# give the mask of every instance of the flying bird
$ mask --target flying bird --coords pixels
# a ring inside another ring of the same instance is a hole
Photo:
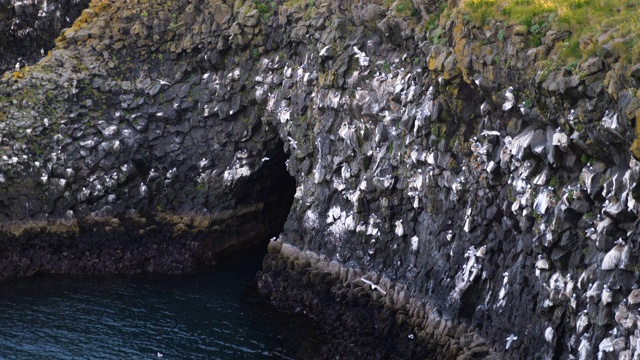
[[[376,290],[380,292],[384,295],[388,294],[378,285],[377,285],[370,281],[362,277],[361,278],[361,279],[365,284],[370,285],[372,290]]]
[[[353,49],[355,53],[361,67],[365,67],[368,66],[369,62],[369,59],[364,52],[360,51],[355,45],[353,48]]]
[[[508,350],[512,342],[518,339],[518,337],[513,334],[510,334],[506,339],[506,349]]]

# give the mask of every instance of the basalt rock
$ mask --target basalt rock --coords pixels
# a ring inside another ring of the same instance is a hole
[[[1,0],[0,5],[0,31],[3,35],[0,39],[0,72],[11,70],[18,64],[22,67],[36,63],[50,50],[55,46],[54,41],[59,35],[62,29],[71,25],[81,12],[88,7],[90,0]]]
[[[553,64],[556,45],[569,35],[550,31],[539,47],[527,49],[526,30],[492,21],[481,29],[456,16],[425,33],[429,14],[437,8],[436,2],[416,1],[417,12],[404,16],[375,3],[357,5],[327,0],[310,4],[213,1],[121,2],[94,1],[57,40],[56,48],[34,67],[6,74],[0,86],[0,219],[8,230],[34,222],[44,230],[63,222],[79,226],[53,249],[31,232],[18,232],[19,241],[4,241],[5,251],[15,255],[1,264],[6,277],[42,272],[64,272],[69,263],[82,264],[77,271],[118,272],[134,263],[136,271],[165,269],[148,266],[169,259],[168,272],[186,270],[215,260],[199,250],[252,230],[264,236],[279,232],[284,214],[289,211],[283,231],[273,240],[258,281],[261,290],[277,303],[329,321],[348,343],[336,344],[327,354],[342,356],[379,344],[362,358],[581,358],[635,356],[640,353],[637,306],[630,301],[638,280],[639,148],[635,127],[640,102],[633,90],[635,67],[627,69],[610,56],[593,58],[577,66],[579,76]],[[100,228],[104,244],[121,253],[136,248],[138,255],[153,242],[143,234],[161,233],[160,250],[127,262],[107,251],[82,256],[82,243],[96,244],[90,224],[115,221],[128,225],[123,230]],[[38,247],[52,259],[38,263]],[[175,217],[193,219],[183,223],[170,223]],[[142,225],[130,219],[148,219]]]

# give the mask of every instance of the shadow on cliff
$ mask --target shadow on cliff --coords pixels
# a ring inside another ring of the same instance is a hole
[[[277,236],[283,231],[284,225],[290,212],[293,202],[296,189],[296,181],[289,173],[286,164],[289,156],[283,149],[283,144],[282,140],[278,140],[276,144],[268,151],[266,156],[269,160],[264,162],[262,166],[256,171],[244,185],[245,189],[240,190],[236,203],[239,207],[255,203],[264,203],[264,216],[265,228],[268,229],[265,235],[265,242],[263,243],[266,253],[266,246],[268,239]]]

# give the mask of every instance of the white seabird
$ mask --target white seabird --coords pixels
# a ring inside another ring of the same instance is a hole
[[[614,339],[613,337],[607,337],[600,342],[598,346],[599,352],[599,359],[601,358],[600,353],[604,352],[605,353],[612,352],[614,349],[613,345]]]
[[[611,112],[613,111],[607,110],[604,115],[601,121],[602,126],[609,128],[616,128],[618,127],[617,118],[617,113],[615,113]]]
[[[473,80],[476,85],[479,86],[481,85],[483,78],[480,74],[476,74],[473,76]]]
[[[472,245],[467,251],[464,256],[466,258],[473,257],[475,258],[477,253],[477,249],[476,251],[475,246]]]
[[[447,231],[447,235],[446,237],[448,241],[452,241],[454,236],[453,229],[452,231],[451,229]]]
[[[479,135],[482,136],[500,136],[500,132],[499,131],[489,130],[485,130]]]
[[[355,150],[357,150],[358,146],[356,131],[356,129],[355,125],[349,125],[345,121],[341,126],[338,132],[338,133],[342,139],[343,138],[347,144]]]
[[[522,101],[524,102],[522,102],[518,105],[520,112],[524,115],[526,112],[526,102]]]
[[[91,191],[85,187],[83,187],[82,191],[79,192],[77,196],[77,198],[79,202],[83,202],[87,200],[89,198]]]
[[[147,197],[148,191],[148,190],[147,186],[143,183],[141,183],[140,186],[140,193],[143,198]]]
[[[587,286],[586,293],[583,295],[588,299],[595,299],[598,294],[599,294],[598,289],[599,285],[600,287],[600,283],[601,282],[597,281],[595,283],[591,283]]]
[[[289,142],[290,147],[294,149],[297,149],[297,141],[290,136],[287,137],[287,138]]]
[[[592,359],[593,354],[591,352],[591,345],[588,339],[588,335],[584,333],[581,337],[581,341],[579,346],[578,349],[578,360],[583,360]]]
[[[506,100],[503,105],[502,108],[503,111],[507,111],[511,109],[514,106],[515,102],[515,97],[513,94],[513,87],[509,87],[506,91],[505,94]]]
[[[634,287],[633,289],[627,298],[628,304],[630,305],[634,305],[640,303],[640,290],[634,283]]]
[[[475,136],[470,141],[471,143],[470,148],[473,153],[476,153],[481,149],[482,145]]]
[[[402,219],[395,221],[395,234],[400,237],[402,237],[404,234],[403,220]]]
[[[506,347],[507,351],[509,349],[512,342],[518,339],[518,337],[513,334],[510,334],[506,339]]]
[[[160,84],[163,85],[171,86],[172,85],[168,82],[162,79],[157,79]]]
[[[14,72],[19,72],[21,70],[21,66],[19,60],[15,65],[14,70],[16,71]]]
[[[482,103],[480,107],[481,114],[483,117],[486,116],[490,109],[490,107],[489,105],[486,101]]]
[[[209,161],[205,158],[203,158],[198,162],[198,166],[200,170],[207,166]]]
[[[541,272],[543,270],[549,270],[549,265],[548,261],[544,258],[542,254],[538,254],[538,259],[535,265],[536,270],[535,271],[537,277],[540,278]]]
[[[572,297],[577,294],[573,293],[574,283],[571,273],[567,273],[565,277],[566,283],[565,281],[565,285],[564,292],[567,297]]]
[[[616,244],[605,256],[602,262],[601,267],[602,270],[612,270],[617,268],[625,264],[622,264],[623,253],[627,250],[627,246],[625,242],[621,237],[615,242]]]
[[[451,189],[456,193],[462,190],[462,189],[464,185],[464,181],[465,181],[464,177],[458,177],[460,178],[456,178],[455,182],[451,185]]]
[[[326,57],[329,53],[329,49],[330,51],[331,47],[329,44],[322,49],[321,50],[319,54],[320,57]]]
[[[545,331],[544,336],[548,344],[553,345],[555,341],[555,332],[553,328],[552,327],[548,327]]]
[[[155,169],[156,168],[152,168],[150,171],[149,176],[148,174],[147,182],[151,182],[155,180],[159,177],[159,175]]]
[[[414,252],[418,251],[419,239],[417,236],[413,236],[410,240],[411,240],[411,250]]]
[[[608,285],[606,284],[605,283],[601,296],[601,300],[603,305],[606,305],[612,302],[613,298],[613,294]]]
[[[163,356],[163,354],[159,352],[157,352],[157,356],[158,358],[162,358]]]
[[[384,295],[388,294],[378,285],[377,285],[370,281],[362,277],[361,278],[361,279],[365,284],[370,285],[372,290],[375,290],[379,291]]]
[[[361,67],[365,67],[368,66],[369,62],[369,59],[364,52],[360,51],[356,46],[353,46],[353,49],[355,53]]]
[[[475,256],[480,258],[484,258],[486,254],[487,247],[488,246],[484,245],[483,246],[479,248],[476,252]]]
[[[505,299],[508,288],[508,284],[509,274],[508,272],[505,272],[501,275],[503,275],[503,283],[498,295],[498,301],[496,305],[496,307],[500,307],[504,306],[506,301]]]
[[[576,331],[579,333],[583,333],[586,328],[589,324],[589,318],[587,314],[586,310],[585,310],[580,313],[580,314],[577,319],[576,324]]]
[[[341,175],[343,180],[346,181],[350,179],[351,177],[351,170],[348,164],[346,162],[342,164],[341,171]]]

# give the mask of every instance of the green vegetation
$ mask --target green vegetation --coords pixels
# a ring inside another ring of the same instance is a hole
[[[447,7],[447,2],[445,1],[440,1],[437,8],[435,13],[434,14],[430,14],[425,23],[424,31],[427,32],[431,31],[439,27],[439,22],[441,18],[441,16],[445,11]]]
[[[442,36],[443,30],[442,28],[437,28],[433,33],[430,39],[431,41],[434,45],[438,45],[444,43],[444,39],[440,37]]]
[[[310,12],[306,12],[303,17],[303,18],[307,21],[311,20],[312,16]]]
[[[315,1],[299,0],[288,0],[283,3],[284,8],[285,7],[287,7],[289,8],[300,5],[301,4],[312,3],[314,4],[309,6],[315,6]]]
[[[583,165],[592,164],[595,162],[593,158],[592,158],[588,155],[585,153],[583,153],[580,158],[581,162]]]
[[[573,60],[575,61],[571,61],[565,68],[566,69],[568,73],[572,74],[576,73],[576,72],[578,65],[578,60]]]
[[[530,194],[529,192],[529,197],[528,201],[533,204],[537,196],[537,191],[535,189],[531,189]]]
[[[413,6],[413,2],[410,0],[398,0],[395,8],[395,12],[400,15],[407,16],[419,16],[419,11]]]
[[[602,46],[615,39],[611,52],[625,63],[632,63],[640,60],[640,43],[637,38],[640,33],[640,0],[468,0],[460,11],[478,26],[483,26],[493,20],[503,21],[513,25],[517,24],[527,26],[528,46],[539,46],[548,30],[571,31],[570,37],[558,44],[559,58],[567,63],[597,55],[602,55]]]
[[[284,8],[285,7],[292,7],[297,5],[303,3],[303,0],[288,0],[283,3]]]
[[[275,10],[277,5],[275,1],[271,0],[254,0],[254,4],[256,8],[261,15],[263,20],[267,21],[275,14]],[[292,1],[298,3],[302,1],[302,0]]]

